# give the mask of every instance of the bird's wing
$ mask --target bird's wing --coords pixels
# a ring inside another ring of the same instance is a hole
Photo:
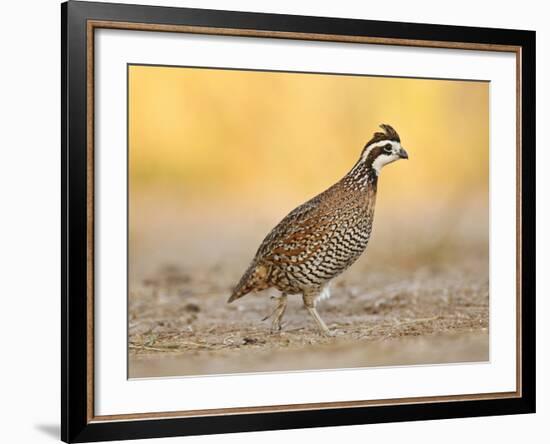
[[[321,214],[325,212],[322,207],[322,199],[317,196],[295,209],[284,218],[266,237],[260,246],[252,262],[233,290],[228,302],[232,302],[252,291],[258,291],[269,287],[268,278],[272,265],[277,263],[292,262],[296,263],[298,257],[302,260],[309,256],[308,252],[312,251],[311,247],[315,238],[322,239],[322,233],[328,228]]]
[[[338,211],[338,205],[330,205],[334,191],[330,188],[323,193],[313,198],[290,212],[266,237],[260,246],[255,257],[256,261],[300,263],[306,261],[314,255],[330,237],[336,228],[334,221]]]

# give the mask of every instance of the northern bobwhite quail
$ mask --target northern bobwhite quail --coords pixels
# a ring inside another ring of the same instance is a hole
[[[273,314],[272,330],[277,331],[281,329],[281,320],[285,312],[288,294],[302,294],[304,304],[322,332],[331,336],[330,331],[319,315],[315,308],[318,301],[330,297],[329,286],[330,281],[351,266],[365,250],[371,234],[376,197],[378,176],[382,167],[399,159],[408,159],[408,155],[401,145],[398,133],[389,125],[380,125],[384,132],[375,132],[372,138],[365,146],[358,161],[341,180],[320,194],[290,212],[264,239],[250,265],[232,292],[229,303],[251,292],[274,287],[282,293]]]

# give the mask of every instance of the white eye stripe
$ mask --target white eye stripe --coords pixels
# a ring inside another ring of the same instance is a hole
[[[370,153],[374,148],[380,147],[389,144],[392,146],[392,151],[395,149],[399,150],[400,146],[400,143],[395,141],[387,140],[384,140],[377,142],[368,147],[368,149],[364,152],[362,158],[360,160],[365,161]]]
[[[377,142],[369,146],[367,150],[363,153],[361,161],[365,161],[372,150],[377,147],[382,146],[388,143],[388,140],[382,140],[384,141]]]

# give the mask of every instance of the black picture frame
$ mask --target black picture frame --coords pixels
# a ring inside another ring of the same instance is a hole
[[[61,5],[62,105],[61,133],[62,137],[61,180],[62,202],[61,347],[62,351],[61,398],[61,439],[66,442],[82,442],[299,428],[529,413],[535,412],[535,31],[528,31],[301,16],[69,1]],[[93,370],[88,359],[88,344],[93,331],[90,309],[87,298],[89,287],[89,192],[87,148],[90,136],[87,130],[89,111],[87,107],[87,25],[90,20],[156,24],[339,36],[349,36],[426,41],[471,43],[489,45],[511,45],[520,48],[521,104],[521,133],[519,146],[521,222],[521,278],[519,290],[522,294],[520,311],[521,395],[508,398],[397,404],[290,411],[239,413],[227,415],[97,421],[90,417],[89,376]]]

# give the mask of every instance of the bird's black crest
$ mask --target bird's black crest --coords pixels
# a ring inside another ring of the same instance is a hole
[[[375,132],[372,138],[365,146],[366,147],[374,143],[379,142],[383,140],[389,140],[393,141],[400,142],[400,138],[398,134],[393,127],[387,124],[381,124],[380,126],[385,132]]]

